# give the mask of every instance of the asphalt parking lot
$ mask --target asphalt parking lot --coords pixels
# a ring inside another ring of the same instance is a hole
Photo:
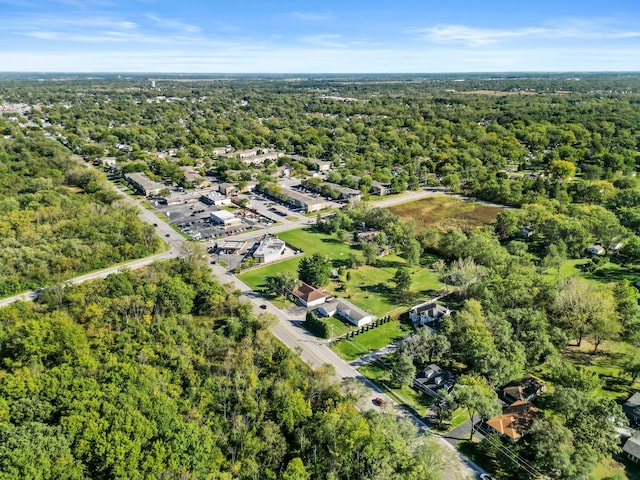
[[[197,240],[208,240],[232,235],[243,232],[249,229],[258,228],[263,228],[273,223],[272,221],[249,211],[244,211],[239,208],[230,211],[240,217],[242,221],[240,225],[235,225],[231,227],[225,227],[211,222],[210,218],[210,214],[223,209],[218,207],[208,205],[198,200],[198,201],[182,204],[163,206],[156,210],[166,215],[169,219],[169,223],[178,227],[186,234]]]

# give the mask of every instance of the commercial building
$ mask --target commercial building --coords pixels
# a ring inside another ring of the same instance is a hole
[[[204,194],[200,196],[200,200],[204,203],[208,205],[219,206],[228,205],[232,204],[231,199],[217,192],[209,192],[211,193]]]
[[[269,263],[280,259],[284,253],[286,244],[283,240],[273,236],[266,236],[260,243],[253,256],[258,263]]]
[[[320,197],[314,197],[286,188],[281,188],[281,195],[286,196],[286,202],[293,206],[295,208],[303,208],[307,213],[319,211],[330,206],[326,200]]]
[[[125,179],[137,190],[142,194],[148,197],[158,195],[160,191],[167,187],[161,183],[156,182],[150,179],[146,174],[139,172],[135,172],[131,173],[125,174]]]
[[[223,210],[215,212],[210,213],[211,222],[212,221],[217,224],[222,225],[225,227],[239,226],[242,222],[241,219],[236,216],[230,212]]]

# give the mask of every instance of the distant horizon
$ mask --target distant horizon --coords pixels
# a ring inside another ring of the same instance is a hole
[[[627,0],[592,3],[544,0],[515,6],[506,0],[429,2],[418,0],[399,0],[391,4],[381,0],[364,0],[309,2],[282,0],[275,2],[206,2],[192,0],[0,0],[0,69],[6,72],[97,73],[198,73],[249,74],[255,72],[269,72],[273,74],[372,73],[384,72],[393,73],[551,72],[640,72],[640,2]]]
[[[339,77],[354,76],[443,76],[466,75],[475,76],[488,75],[505,76],[523,75],[527,76],[540,75],[570,75],[574,74],[593,75],[640,75],[640,70],[568,70],[546,71],[542,70],[518,71],[453,71],[431,72],[359,72],[355,71],[351,72],[254,72],[193,72],[185,71],[181,72],[159,71],[37,71],[18,71],[0,70],[0,76],[13,75],[74,75],[83,76],[98,75],[121,76],[125,75],[138,76],[163,75],[171,77],[192,76],[196,77],[245,76],[279,76],[286,77],[309,76],[334,76]],[[163,78],[155,78],[149,80],[163,80]]]

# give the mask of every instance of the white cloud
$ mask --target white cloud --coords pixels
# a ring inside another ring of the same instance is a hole
[[[331,17],[330,13],[326,12],[322,13],[314,12],[292,12],[287,15],[295,18],[299,20],[308,21],[322,21],[329,20]]]
[[[169,19],[163,19],[156,15],[152,14],[149,14],[145,16],[154,22],[158,25],[164,28],[171,29],[180,30],[191,33],[197,33],[203,30],[199,26],[182,22],[180,21]]]
[[[608,19],[591,20],[573,19],[555,20],[552,24],[541,26],[530,26],[519,28],[482,28],[464,25],[439,25],[413,30],[409,32],[417,35],[421,38],[437,44],[464,44],[474,47],[484,46],[515,39],[568,39],[572,38],[589,39],[619,39],[640,37],[640,31],[622,29],[614,22]]]
[[[341,48],[345,46],[343,42],[338,42],[342,37],[342,35],[336,34],[317,34],[319,35],[314,35],[303,37],[302,40],[307,43],[319,46],[333,48]]]
[[[423,29],[417,32],[422,37],[434,43],[444,44],[447,43],[465,43],[474,46],[479,46],[494,43],[502,39],[514,38],[532,36],[538,36],[549,32],[549,29],[539,28],[525,28],[512,30],[508,30],[477,28],[460,25],[440,25],[435,27]]]

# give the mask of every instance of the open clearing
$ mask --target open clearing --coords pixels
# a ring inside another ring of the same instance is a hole
[[[465,200],[447,195],[435,195],[430,197],[413,202],[403,204],[388,208],[392,213],[402,218],[412,218],[416,220],[417,224],[426,227],[434,227],[444,230],[450,230],[457,227],[464,231],[468,231],[472,228],[494,222],[503,208]]]
[[[392,279],[398,267],[405,265],[406,261],[397,255],[388,255],[378,259],[377,266],[364,266],[351,270],[350,279],[346,280],[346,274],[334,279],[324,288],[339,297],[347,298],[355,304],[379,317],[390,315],[394,316],[407,310],[414,304],[436,295],[445,286],[439,281],[437,273],[426,267],[410,267],[412,282],[410,290],[402,300],[394,296]],[[305,228],[284,232],[277,235],[295,248],[302,250],[307,256],[317,252],[328,257],[336,268],[345,263],[349,253],[357,250],[345,243],[339,242],[332,236]],[[238,277],[254,289],[260,291],[265,287],[264,278],[285,271],[296,272],[302,255],[291,259],[241,273]]]

